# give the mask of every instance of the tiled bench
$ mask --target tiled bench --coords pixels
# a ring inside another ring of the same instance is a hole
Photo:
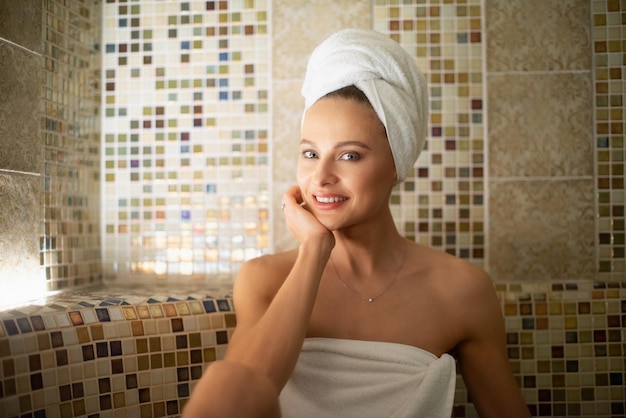
[[[62,418],[78,416],[97,417],[178,417],[197,380],[210,362],[222,358],[236,323],[229,285],[199,287],[183,290],[175,284],[164,287],[104,289],[89,292],[71,292],[50,298],[42,303],[0,313],[0,416]],[[508,351],[512,367],[529,407],[535,416],[622,417],[626,409],[626,284],[586,282],[558,284],[548,283],[495,284],[505,318]],[[454,417],[473,417],[477,414],[468,398],[462,377],[458,375]]]
[[[179,416],[192,388],[192,382],[200,377],[207,364],[222,357],[236,323],[233,304],[228,289],[190,290],[181,295],[170,295],[181,292],[173,287],[154,289],[164,296],[145,290],[121,289],[100,289],[87,292],[73,292],[50,298],[42,305],[34,305],[0,313],[0,416],[5,417],[36,417],[61,418],[82,416],[101,417],[156,417]]]

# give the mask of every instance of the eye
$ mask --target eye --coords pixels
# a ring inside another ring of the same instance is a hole
[[[316,152],[308,150],[306,150],[302,152],[303,157],[306,159],[313,159],[318,157],[318,155]]]
[[[343,153],[340,157],[341,160],[350,161],[356,161],[360,159],[360,155],[358,153],[354,152],[345,152],[347,153]]]

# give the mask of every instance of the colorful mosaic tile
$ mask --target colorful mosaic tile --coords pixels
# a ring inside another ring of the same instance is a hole
[[[183,286],[175,289],[152,287],[152,296],[143,288],[114,288],[66,293],[40,301],[36,304],[0,314],[0,409],[5,417],[21,416],[60,417],[123,413],[127,416],[179,416],[194,385],[207,365],[223,356],[236,322],[229,283],[215,283],[207,288]],[[159,307],[138,321],[134,314],[135,309]],[[208,308],[190,314],[189,305],[200,303]],[[88,322],[84,318],[98,318]]]
[[[626,276],[625,241],[626,234],[625,223],[626,196],[624,182],[626,178],[624,167],[626,158],[624,141],[626,104],[624,100],[626,85],[624,74],[626,70],[626,50],[624,39],[626,4],[617,0],[593,0],[592,7],[593,46],[595,101],[595,138],[596,142],[595,153],[597,172],[597,231],[596,244],[598,248],[598,261],[597,268],[601,277],[623,280]]]
[[[104,5],[104,92],[105,100],[103,132],[104,186],[105,275],[129,279],[140,274],[201,277],[233,274],[244,260],[268,252],[270,247],[268,199],[269,181],[268,142],[269,118],[268,114],[270,41],[268,34],[268,12],[266,1],[220,2],[194,0],[182,2],[163,2],[130,5],[125,2],[109,1]]]
[[[44,186],[43,209],[43,226],[40,238],[40,255],[48,290],[58,290],[101,281],[102,275],[100,248],[100,191],[98,185],[100,174],[100,64],[101,6],[97,0],[74,2],[49,0],[44,9],[45,33],[43,41],[44,53],[45,78],[42,96],[42,136],[44,147],[43,176]]]
[[[65,293],[12,311],[0,313],[0,408],[8,417],[29,415],[55,417],[112,413],[130,416],[179,416],[192,390],[208,364],[223,357],[236,323],[229,282],[216,282],[207,287],[175,286],[170,283],[155,287],[105,288]],[[624,319],[626,315],[626,286],[615,283],[570,282],[550,284],[497,284],[496,289],[505,319],[507,347],[512,369],[533,416],[624,416],[626,402],[626,366],[624,362]],[[453,417],[477,417],[462,378],[458,375]]]
[[[430,89],[430,130],[425,149],[419,159],[414,174],[395,190],[391,199],[392,209],[401,233],[414,240],[466,259],[481,267],[485,267],[485,156],[483,108],[484,48],[481,35],[482,15],[482,3],[478,0],[463,2],[391,2],[379,0],[374,4],[374,29],[387,34],[416,58],[416,63],[425,73]]]

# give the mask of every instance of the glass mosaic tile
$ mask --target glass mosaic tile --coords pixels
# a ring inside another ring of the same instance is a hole
[[[43,204],[43,222],[40,240],[41,264],[45,271],[46,286],[48,290],[58,290],[102,281],[102,270],[100,248],[100,192],[99,188],[100,166],[100,68],[101,6],[99,1],[70,2],[49,0],[44,8],[46,28],[43,40],[45,77],[42,95],[42,138],[44,149],[43,174],[44,189]]]
[[[596,244],[598,248],[597,270],[601,278],[623,281],[626,277],[625,244],[625,217],[624,210],[626,203],[624,162],[626,158],[624,143],[625,112],[624,93],[626,86],[624,75],[626,63],[623,58],[626,52],[623,40],[625,25],[623,17],[626,11],[624,2],[613,0],[592,0],[593,57],[594,61],[595,121],[595,152],[597,183],[597,231]]]
[[[430,107],[429,134],[413,175],[395,189],[391,201],[394,217],[402,234],[421,243],[469,260],[480,267],[485,267],[484,235],[485,213],[485,150],[482,138],[484,129],[483,110],[484,47],[481,36],[482,3],[477,0],[463,2],[398,2],[374,1],[374,29],[387,34],[414,56],[417,64],[426,75],[429,86]]]
[[[104,165],[103,176],[104,250],[105,276],[129,280],[142,275],[203,278],[220,274],[228,279],[246,259],[268,252],[271,244],[268,225],[269,157],[268,153],[270,66],[270,39],[268,35],[268,4],[264,1],[218,2],[196,1],[126,5],[108,1],[104,6],[103,72],[104,100],[103,145]]]
[[[156,273],[200,277],[216,273],[231,274],[243,260],[270,250],[269,168],[270,27],[271,2],[247,0],[236,2],[215,1],[145,2],[118,0],[72,2],[49,0],[45,8],[44,67],[42,139],[45,146],[43,181],[45,186],[41,257],[50,291],[101,280],[100,233],[104,235],[105,272],[110,275],[137,277]],[[229,289],[169,287],[67,292],[36,304],[0,312],[0,409],[8,416],[178,416],[205,365],[222,357],[236,321]],[[606,283],[500,283],[496,285],[505,317],[507,345],[513,371],[534,416],[625,416],[624,323],[626,312],[624,245],[624,3],[617,0],[592,0],[591,7],[597,189],[597,270]],[[431,115],[428,146],[410,179],[393,192],[392,206],[402,234],[485,265],[487,172],[486,168],[483,19],[485,3],[479,0],[399,1],[373,0],[374,28],[391,35],[412,53],[429,78]],[[454,416],[477,416],[460,376],[456,392]],[[103,43],[96,41],[101,5],[103,9]],[[95,117],[101,107],[104,123]]]
[[[0,409],[8,416],[28,415],[54,417],[111,413],[115,416],[179,416],[190,394],[205,368],[213,361],[222,358],[236,324],[230,286],[220,280],[209,284],[180,286],[173,282],[156,283],[149,286],[111,286],[64,293],[0,314]],[[496,288],[506,325],[506,343],[512,369],[533,416],[582,415],[592,417],[623,416],[625,402],[624,325],[623,319],[626,315],[626,285],[617,283],[570,282],[549,284],[537,283],[497,283]],[[477,417],[460,374],[457,378],[453,417]],[[86,317],[98,318],[94,321],[84,321]],[[107,311],[107,315],[97,314],[98,310]]]

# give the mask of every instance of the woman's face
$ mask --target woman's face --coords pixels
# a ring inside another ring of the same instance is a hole
[[[383,125],[372,108],[367,104],[343,98],[330,97],[321,99],[307,110],[303,121],[297,177],[304,201],[311,212],[330,230],[346,227],[375,218],[383,211],[388,210],[389,195],[396,181],[396,175],[394,163]]]

